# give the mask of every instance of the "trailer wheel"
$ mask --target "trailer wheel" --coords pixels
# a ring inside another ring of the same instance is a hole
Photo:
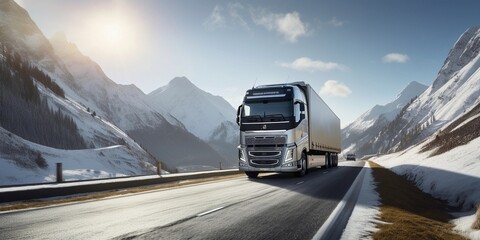
[[[259,174],[259,172],[245,172],[245,173],[248,177],[249,178],[257,178]]]
[[[327,169],[331,167],[331,165],[330,162],[331,164],[330,158],[331,160],[330,153],[325,153],[325,168]]]
[[[302,153],[301,161],[301,165],[302,167],[300,171],[295,173],[296,176],[298,177],[302,177],[306,175],[307,171],[307,159],[305,153]]]

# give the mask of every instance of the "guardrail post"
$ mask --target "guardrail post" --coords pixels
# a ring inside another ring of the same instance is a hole
[[[220,166],[219,169],[222,170],[223,169],[222,162],[220,162]]]
[[[56,182],[59,183],[63,182],[63,176],[62,163],[56,163]]]
[[[160,177],[161,175],[161,163],[159,160],[157,163],[157,173]]]

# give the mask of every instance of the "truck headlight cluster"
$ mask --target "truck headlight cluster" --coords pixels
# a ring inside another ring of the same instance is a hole
[[[295,148],[289,148],[286,153],[284,163],[286,163],[294,161],[295,152]]]
[[[241,148],[238,149],[239,160],[246,162],[245,153],[244,155],[244,150]]]

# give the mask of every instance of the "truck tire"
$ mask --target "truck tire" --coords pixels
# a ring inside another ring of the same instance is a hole
[[[327,169],[331,167],[330,162],[331,162],[330,159],[330,155],[331,154],[327,153],[325,155],[325,168]]]
[[[295,176],[298,177],[302,177],[306,175],[307,171],[307,158],[305,154],[306,153],[302,153],[301,162],[302,164],[301,165],[302,167],[300,171],[295,173]]]
[[[249,178],[257,178],[259,174],[258,172],[245,172],[245,173],[248,177]]]

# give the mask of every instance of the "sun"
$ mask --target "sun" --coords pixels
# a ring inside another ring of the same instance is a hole
[[[120,24],[118,23],[109,23],[103,26],[103,28],[102,33],[103,31],[103,38],[108,42],[113,43],[117,43],[121,41],[124,36],[124,30]]]
[[[111,15],[102,15],[92,18],[90,26],[87,31],[91,32],[86,35],[91,37],[92,45],[96,46],[98,52],[102,52],[105,54],[109,54],[122,55],[131,52],[135,45],[137,35],[135,26],[132,20],[131,20],[124,15],[116,14]]]

